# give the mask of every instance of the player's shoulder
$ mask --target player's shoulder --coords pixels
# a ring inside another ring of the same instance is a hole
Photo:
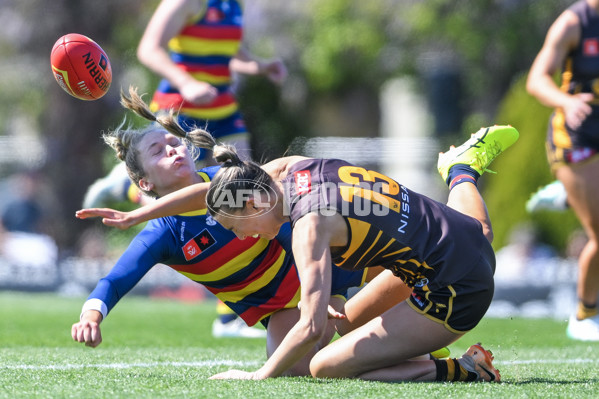
[[[553,23],[550,29],[555,34],[561,35],[565,38],[569,36],[575,35],[580,35],[581,27],[581,22],[580,15],[576,8],[571,7],[563,11],[556,19]]]

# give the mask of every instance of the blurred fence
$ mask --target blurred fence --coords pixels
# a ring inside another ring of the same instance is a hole
[[[107,274],[115,264],[115,259],[101,258],[83,258],[74,256],[63,259],[58,259],[56,245],[47,237],[42,235],[23,233],[10,233],[4,235],[3,243],[3,251],[0,251],[0,290],[12,290],[34,292],[54,292],[70,296],[87,296],[94,288],[99,280]],[[131,294],[174,297],[185,300],[197,300],[212,296],[202,285],[193,282],[165,265],[158,264],[149,271],[131,292]]]
[[[487,315],[493,317],[551,317],[565,320],[574,310],[576,303],[576,274],[577,266],[575,260],[552,257],[536,261],[528,262],[525,269],[511,275],[505,273],[505,269],[512,267],[514,263],[497,262],[495,295]],[[61,260],[57,259],[50,244],[39,238],[35,241],[28,237],[27,256],[13,257],[4,253],[0,258],[0,290],[12,290],[34,292],[55,292],[62,295],[84,297],[91,292],[99,280],[107,274],[114,265],[114,259],[101,259],[70,257]],[[200,284],[195,283],[164,265],[158,264],[148,272],[136,287],[130,293],[134,295],[146,295],[191,301],[214,297]],[[25,238],[21,236],[22,243],[18,244],[16,239],[12,241],[14,250],[22,254]],[[349,295],[358,291],[354,288]]]

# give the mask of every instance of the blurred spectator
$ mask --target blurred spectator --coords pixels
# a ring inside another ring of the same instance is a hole
[[[547,284],[552,280],[559,262],[556,251],[551,247],[539,241],[538,234],[533,225],[526,223],[515,225],[510,235],[509,244],[497,251],[496,256],[497,266],[496,264],[495,281],[498,286],[502,285],[539,284]]]
[[[36,233],[41,232],[42,228],[41,222],[42,216],[42,209],[38,201],[36,196],[38,181],[38,176],[33,172],[23,172],[16,175],[13,179],[15,182],[16,194],[14,198],[8,202],[2,212],[2,224],[5,230],[11,232],[19,232]]]
[[[103,231],[97,228],[89,228],[82,234],[77,244],[78,251],[77,252],[77,257],[85,259],[105,259],[110,260],[110,256],[108,256],[109,247],[105,235]]]
[[[24,264],[55,268],[58,255],[58,249],[53,239],[45,234],[46,229],[43,222],[44,218],[43,206],[39,203],[39,177],[36,172],[26,171],[15,174],[10,179],[14,188],[14,192],[11,198],[6,202],[1,215],[1,223],[4,231],[0,248],[0,255],[11,264],[20,265]]]

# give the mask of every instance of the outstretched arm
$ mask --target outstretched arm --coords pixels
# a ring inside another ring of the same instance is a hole
[[[95,208],[83,209],[76,212],[76,217],[82,219],[94,217],[103,217],[102,222],[109,226],[124,229],[152,219],[180,214],[206,208],[206,195],[209,189],[210,183],[197,183],[176,191],[158,199],[144,206],[129,212],[123,212],[107,208]]]
[[[145,275],[155,264],[163,262],[169,256],[159,257],[154,254],[165,254],[168,247],[166,235],[170,234],[165,228],[161,233],[155,229],[150,230],[145,229],[135,237],[127,249],[106,276],[99,280],[95,288],[83,306],[79,321],[72,325],[71,334],[74,341],[83,343],[87,346],[96,347],[102,342],[100,324],[114,307]]]

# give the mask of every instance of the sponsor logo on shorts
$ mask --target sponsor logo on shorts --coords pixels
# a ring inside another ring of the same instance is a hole
[[[423,298],[419,295],[415,293],[412,293],[411,296],[413,301],[417,304],[420,309],[424,308],[426,304]]]

